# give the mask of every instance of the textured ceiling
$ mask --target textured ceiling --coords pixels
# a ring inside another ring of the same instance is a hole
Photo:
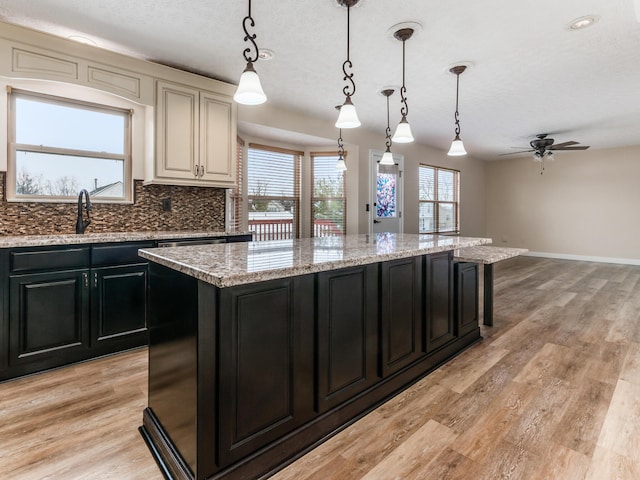
[[[557,143],[573,139],[597,149],[640,144],[640,28],[634,0],[547,0],[527,1],[499,0],[362,0],[351,12],[351,56],[357,89],[353,99],[365,129],[383,132],[386,126],[386,102],[378,92],[384,86],[401,84],[401,43],[391,37],[389,28],[404,21],[418,22],[423,27],[406,44],[406,80],[410,122],[417,141],[446,151],[454,134],[455,78],[447,68],[461,61],[473,64],[460,78],[460,116],[463,140],[470,155],[489,160],[518,146],[525,146],[536,133],[552,133]],[[235,84],[244,67],[242,19],[248,13],[246,0],[0,0],[0,19],[62,36],[80,34],[92,39],[100,47],[206,74]],[[255,65],[270,103],[335,121],[335,105],[343,103],[341,67],[346,55],[346,11],[333,0],[254,0],[252,7],[258,46],[276,52],[273,60]],[[599,21],[584,30],[569,30],[568,22],[584,15],[598,15]],[[399,94],[392,96],[392,129],[399,119]]]

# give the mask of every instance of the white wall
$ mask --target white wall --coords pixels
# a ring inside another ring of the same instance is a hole
[[[614,149],[556,153],[554,162],[546,162],[544,174],[540,175],[540,164],[532,161],[530,157],[486,162],[487,233],[497,245],[522,247],[554,256],[634,263],[640,261],[640,216],[638,212],[640,205],[640,146]]]
[[[404,232],[409,233],[418,233],[418,167],[420,163],[461,170],[461,234],[467,236],[485,236],[485,162],[471,157],[448,157],[446,153],[417,143],[393,146],[393,153],[404,155]],[[348,233],[368,233],[370,219],[365,207],[369,200],[370,177],[369,170],[369,149],[384,151],[385,143],[384,132],[374,133],[361,128],[343,130],[344,147],[349,153],[347,160],[347,208]],[[263,126],[268,126],[283,130],[330,139],[337,138],[338,132],[332,121],[323,120],[299,112],[283,111],[267,104],[250,107],[239,105],[237,120]]]

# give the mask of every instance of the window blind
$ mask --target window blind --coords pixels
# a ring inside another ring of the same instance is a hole
[[[245,142],[239,137],[237,137],[236,148],[236,169],[237,187],[230,190],[230,198],[229,207],[227,211],[229,216],[228,227],[231,231],[243,231],[244,206],[243,185],[244,150]]]
[[[254,240],[266,240],[299,238],[300,171],[300,159],[304,153],[300,152],[268,147],[260,145],[250,144],[247,153],[247,197],[248,219],[249,229],[255,232]]]
[[[337,152],[323,152],[321,153],[311,153],[311,186],[312,190],[311,201],[311,237],[344,235],[346,231],[346,179],[345,172],[335,169],[339,157]]]
[[[455,233],[459,231],[459,171],[420,164],[419,169],[419,233]]]

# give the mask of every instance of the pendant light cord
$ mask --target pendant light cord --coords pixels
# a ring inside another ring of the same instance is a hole
[[[248,0],[249,7],[248,10],[248,15],[243,20],[243,29],[245,33],[244,42],[250,41],[255,51],[255,56],[249,56],[252,50],[251,46],[247,47],[243,52],[243,56],[247,62],[256,63],[259,57],[259,50],[256,41],[256,34],[249,34],[249,28],[255,27],[255,23],[252,17],[251,12],[251,0]]]
[[[390,124],[389,107],[389,96],[391,95],[386,95],[387,105],[387,118],[386,139],[386,144],[387,150],[391,150],[390,149],[392,145],[391,134]]]
[[[459,115],[458,108],[459,86],[459,73],[456,74],[457,79],[456,88],[456,104],[455,113],[454,115],[456,127],[455,128],[455,132],[456,136],[459,136],[460,132],[460,128]]]
[[[408,108],[407,99],[405,95],[406,94],[405,79],[405,46],[406,40],[402,40],[403,49],[402,60],[402,66],[403,64],[402,73],[402,86],[400,90],[401,98],[401,102],[403,105],[400,112],[403,117],[406,117],[408,114]]]
[[[344,85],[343,92],[346,97],[350,97],[355,94],[356,87],[353,78],[354,73],[348,73],[347,68],[352,69],[352,63],[350,60],[350,7],[351,6],[347,5],[347,58],[343,65],[343,71],[344,75],[343,80],[351,82],[351,92],[350,89],[350,84]]]

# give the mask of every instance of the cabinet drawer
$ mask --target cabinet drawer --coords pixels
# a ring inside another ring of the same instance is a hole
[[[88,247],[82,247],[80,248],[75,248],[55,250],[15,251],[11,252],[10,257],[10,269],[11,273],[41,270],[66,269],[89,266],[90,256]]]
[[[150,248],[154,247],[154,242],[142,242],[140,243],[103,246],[96,246],[92,247],[92,266],[99,266],[138,263],[147,262],[138,255],[138,250],[144,248]]]

